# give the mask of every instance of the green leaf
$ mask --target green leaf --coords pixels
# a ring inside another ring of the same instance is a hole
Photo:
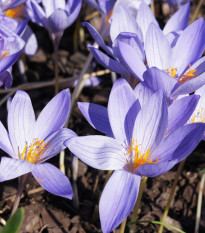
[[[142,223],[146,223],[157,224],[162,225],[166,227],[170,228],[177,231],[181,233],[187,233],[183,231],[178,228],[173,226],[169,224],[164,223],[159,221],[135,221],[137,222],[128,223],[131,224]]]
[[[14,214],[15,215],[11,216],[7,222],[7,223],[4,227],[0,232],[1,233],[18,233],[19,230],[22,224],[24,216],[24,210],[23,208],[19,208]]]

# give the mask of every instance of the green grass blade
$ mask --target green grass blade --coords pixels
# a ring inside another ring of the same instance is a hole
[[[24,217],[24,210],[23,208],[19,208],[14,214],[15,215],[11,216],[7,222],[7,223],[1,231],[0,233],[17,233],[19,230],[22,224]]]

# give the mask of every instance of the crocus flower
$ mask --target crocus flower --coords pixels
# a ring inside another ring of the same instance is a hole
[[[145,44],[145,49],[148,67],[152,69],[147,73],[152,73],[152,75],[143,75],[143,79],[154,85],[154,81],[151,79],[165,79],[158,82],[163,82],[166,87],[170,90],[171,98],[176,98],[178,95],[187,94],[195,91],[205,83],[204,70],[204,58],[200,58],[203,53],[205,45],[204,39],[205,33],[205,26],[204,19],[200,18],[186,28],[179,37],[174,48],[171,48],[170,44],[163,33],[155,24],[151,23],[147,32]],[[119,42],[119,49],[124,66],[137,78],[142,75],[147,68],[139,58],[137,53],[135,53],[131,46],[122,42]],[[159,73],[158,69],[162,70],[160,74]],[[137,67],[141,67],[139,72]],[[162,77],[169,77],[167,79]]]
[[[94,168],[108,170],[115,170],[104,189],[100,201],[99,208],[102,231],[106,233],[110,232],[116,228],[131,212],[137,199],[141,176],[148,176],[153,177],[165,173],[180,161],[190,154],[201,140],[205,126],[204,124],[198,123],[183,126],[176,129],[166,136],[168,117],[168,111],[166,101],[161,91],[152,95],[142,108],[128,83],[123,79],[119,79],[114,84],[109,98],[108,107],[108,117],[114,138],[105,136],[96,136],[74,137],[64,143],[74,154],[86,163]]]
[[[23,48],[25,43],[24,42],[18,35],[11,30],[10,31],[9,25],[4,22],[6,21],[0,21],[0,39],[1,37],[0,44],[0,76],[1,81],[0,85],[4,85],[3,84],[4,81],[5,88],[10,88],[12,81],[11,71],[10,67],[15,63],[19,56]]]
[[[113,14],[112,19],[110,30],[110,35],[112,42],[112,47],[107,46],[97,31],[88,23],[82,24],[87,27],[92,37],[107,54],[98,49],[93,46],[89,45],[88,46],[96,60],[103,66],[109,69],[114,72],[118,73],[125,77],[129,77],[130,71],[129,62],[131,62],[137,71],[137,75],[134,75],[138,80],[143,81],[143,74],[146,69],[145,62],[145,55],[143,43],[149,25],[152,23],[159,27],[158,23],[155,18],[150,8],[146,3],[142,2],[139,7],[137,15],[135,20],[126,8],[119,4],[115,10]],[[174,46],[180,34],[180,31],[183,30],[187,26],[189,17],[190,4],[188,3],[185,5],[171,17],[164,28],[163,32],[166,36],[166,38],[172,47]],[[129,45],[128,49],[132,50],[132,54],[135,53],[134,59],[130,59],[127,63],[127,57],[124,62],[124,57],[129,56],[129,53],[118,48],[118,42],[123,42]]]
[[[45,0],[42,1],[43,7],[43,8],[34,0],[30,0],[34,15],[35,15],[38,20],[38,22],[46,28],[52,36],[56,37],[57,36],[62,36],[64,30],[68,27],[74,22],[78,15],[81,8],[82,0],[68,0],[67,2],[64,0],[53,0],[49,1]]]
[[[1,132],[0,139],[0,148],[6,152],[12,158],[2,157],[0,165],[0,181],[2,182],[8,180],[27,174],[31,172],[38,183],[46,190],[54,194],[71,199],[72,197],[72,190],[71,185],[67,177],[58,169],[54,166],[44,161],[58,154],[58,153],[66,147],[62,143],[67,139],[75,136],[75,133],[69,129],[63,128],[68,115],[70,103],[70,93],[68,89],[61,92],[52,99],[44,108],[37,119],[35,121],[35,114],[28,94],[23,91],[17,91],[9,107],[8,116],[8,132],[0,121],[0,128]]]

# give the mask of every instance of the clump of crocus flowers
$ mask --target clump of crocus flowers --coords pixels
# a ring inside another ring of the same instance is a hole
[[[0,86],[4,85],[7,89],[11,87],[12,81],[12,66],[20,55],[23,49],[31,56],[37,48],[36,41],[27,25],[29,19],[41,26],[45,27],[53,43],[55,56],[55,79],[56,95],[44,108],[36,119],[29,95],[25,91],[18,90],[12,99],[8,103],[8,115],[7,122],[8,130],[0,121],[0,148],[10,156],[1,158],[0,167],[0,182],[19,178],[18,189],[12,212],[12,214],[17,210],[23,190],[30,176],[33,175],[37,182],[46,190],[57,196],[72,199],[73,191],[69,180],[66,175],[57,168],[46,161],[67,148],[76,156],[91,167],[103,170],[114,170],[103,190],[99,204],[99,211],[101,226],[103,233],[109,233],[119,226],[131,213],[138,198],[141,182],[144,177],[154,177],[163,174],[190,155],[205,136],[205,60],[202,56],[205,48],[205,23],[202,17],[188,25],[190,8],[190,2],[183,5],[173,15],[162,30],[149,6],[152,1],[128,1],[127,5],[124,0],[114,1],[86,0],[88,4],[99,10],[102,16],[102,22],[100,32],[87,22],[82,23],[102,50],[90,45],[88,47],[96,60],[103,66],[121,76],[114,83],[109,96],[107,107],[91,103],[78,102],[79,109],[92,127],[105,135],[99,135],[79,136],[73,131],[64,126],[68,118],[71,103],[70,96],[70,90],[66,89],[58,93],[59,88],[57,64],[57,55],[59,44],[65,29],[75,21],[79,14],[82,4],[82,0],[55,0],[49,1],[27,0],[23,1],[2,1],[1,6],[0,27]],[[111,44],[107,45],[104,39],[109,34]],[[26,48],[27,43],[34,45],[35,49]],[[172,4],[176,1],[167,1]],[[183,2],[178,0],[179,5]]]

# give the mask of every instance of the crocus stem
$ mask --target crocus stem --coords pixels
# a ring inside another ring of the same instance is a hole
[[[11,215],[13,215],[16,211],[19,205],[22,193],[23,193],[23,190],[28,178],[28,174],[24,175],[20,177],[19,178],[18,188],[15,200],[12,211]]]
[[[199,232],[199,228],[201,216],[202,200],[203,193],[205,180],[205,173],[203,173],[200,184],[200,187],[198,197],[197,207],[196,220],[195,229],[194,233],[198,233]]]
[[[55,73],[55,94],[58,94],[59,90],[59,77],[58,73],[59,75],[58,66],[58,46],[54,46],[54,59]]]
[[[148,177],[143,177],[141,181],[140,187],[137,200],[133,210],[133,212],[131,216],[131,222],[135,222],[137,220],[138,216],[138,211],[141,201],[144,190]],[[132,224],[131,226],[130,224],[130,231],[128,232],[132,233],[136,232],[136,224]]]
[[[63,33],[55,34],[50,33],[49,35],[53,44],[54,52],[54,61],[55,83],[55,94],[58,94],[59,90],[59,79],[58,62],[58,53],[60,41],[62,37]]]
[[[172,200],[174,195],[176,186],[180,176],[182,170],[185,162],[185,160],[184,160],[180,162],[178,167],[174,182],[172,188],[167,202],[166,207],[164,211],[164,213],[162,217],[161,222],[164,223],[166,218],[168,214],[171,203]],[[158,232],[158,233],[162,233],[163,231],[163,225],[160,225]]]
[[[126,217],[123,222],[121,224],[120,229],[120,233],[124,233],[127,219]]]

